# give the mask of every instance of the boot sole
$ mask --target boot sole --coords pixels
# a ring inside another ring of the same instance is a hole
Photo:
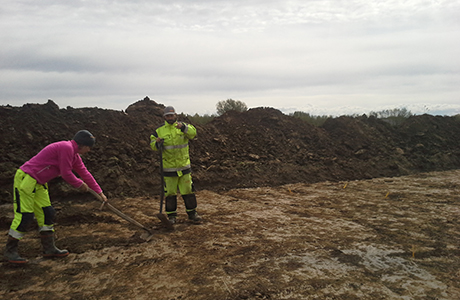
[[[60,258],[65,257],[69,255],[69,252],[62,254],[43,254],[43,257],[46,258],[55,258],[53,257]]]
[[[22,261],[6,260],[7,263],[16,264],[27,264],[29,261],[28,260]]]

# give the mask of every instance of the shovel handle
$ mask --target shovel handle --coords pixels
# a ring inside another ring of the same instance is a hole
[[[100,195],[95,192],[94,190],[90,189],[89,188],[90,193],[98,199],[103,202],[103,205],[107,206],[109,209],[120,217],[133,224],[145,230],[150,234],[152,234],[150,230],[146,227],[140,223],[123,213],[109,203],[104,201],[103,200]]]
[[[160,208],[159,213],[162,214],[164,198],[164,186],[163,167],[163,154],[162,156],[163,148],[163,144],[164,140],[162,139],[157,145],[157,147],[159,151],[159,163],[160,167],[159,170],[161,183],[160,190]]]
[[[99,200],[102,202],[105,202],[100,195],[95,192],[94,190],[90,189],[89,188],[89,192]]]

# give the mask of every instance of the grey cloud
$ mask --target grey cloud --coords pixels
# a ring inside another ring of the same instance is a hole
[[[21,100],[35,95],[36,99],[56,98],[79,99],[112,103],[131,102],[152,92],[149,96],[175,101],[182,99],[194,99],[213,107],[215,102],[232,96],[244,98],[255,105],[264,101],[278,105],[280,97],[300,108],[308,101],[328,105],[334,110],[346,103],[352,107],[360,107],[356,101],[374,102],[382,106],[384,102],[399,103],[392,98],[418,98],[417,90],[424,91],[423,100],[448,101],[459,90],[455,82],[459,75],[460,63],[458,56],[458,21],[453,18],[453,12],[460,7],[458,1],[441,1],[425,3],[418,1],[357,1],[128,1],[4,1],[0,15],[0,41],[3,46],[0,50],[0,101]]]

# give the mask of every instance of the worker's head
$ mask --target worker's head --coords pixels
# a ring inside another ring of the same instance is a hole
[[[175,123],[177,119],[177,115],[174,108],[171,106],[166,106],[164,110],[164,118],[169,124],[173,124]]]
[[[77,144],[79,147],[79,153],[82,154],[86,153],[90,151],[91,147],[93,147],[95,143],[95,138],[89,131],[85,130],[79,130],[75,135],[73,139]]]

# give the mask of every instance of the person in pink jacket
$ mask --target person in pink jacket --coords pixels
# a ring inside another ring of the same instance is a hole
[[[18,169],[14,179],[14,217],[8,233],[8,238],[4,254],[5,260],[11,263],[21,264],[29,262],[18,254],[18,242],[23,238],[28,227],[35,217],[37,221],[42,244],[44,257],[64,257],[68,255],[69,251],[56,248],[54,241],[54,229],[55,211],[51,204],[48,191],[48,181],[60,176],[68,183],[83,192],[87,192],[90,188],[100,195],[105,202],[107,199],[96,181],[86,168],[80,156],[90,151],[95,143],[95,138],[88,130],[80,130],[75,135],[73,140],[56,142],[48,145]],[[80,178],[76,177],[73,171],[77,173]]]

